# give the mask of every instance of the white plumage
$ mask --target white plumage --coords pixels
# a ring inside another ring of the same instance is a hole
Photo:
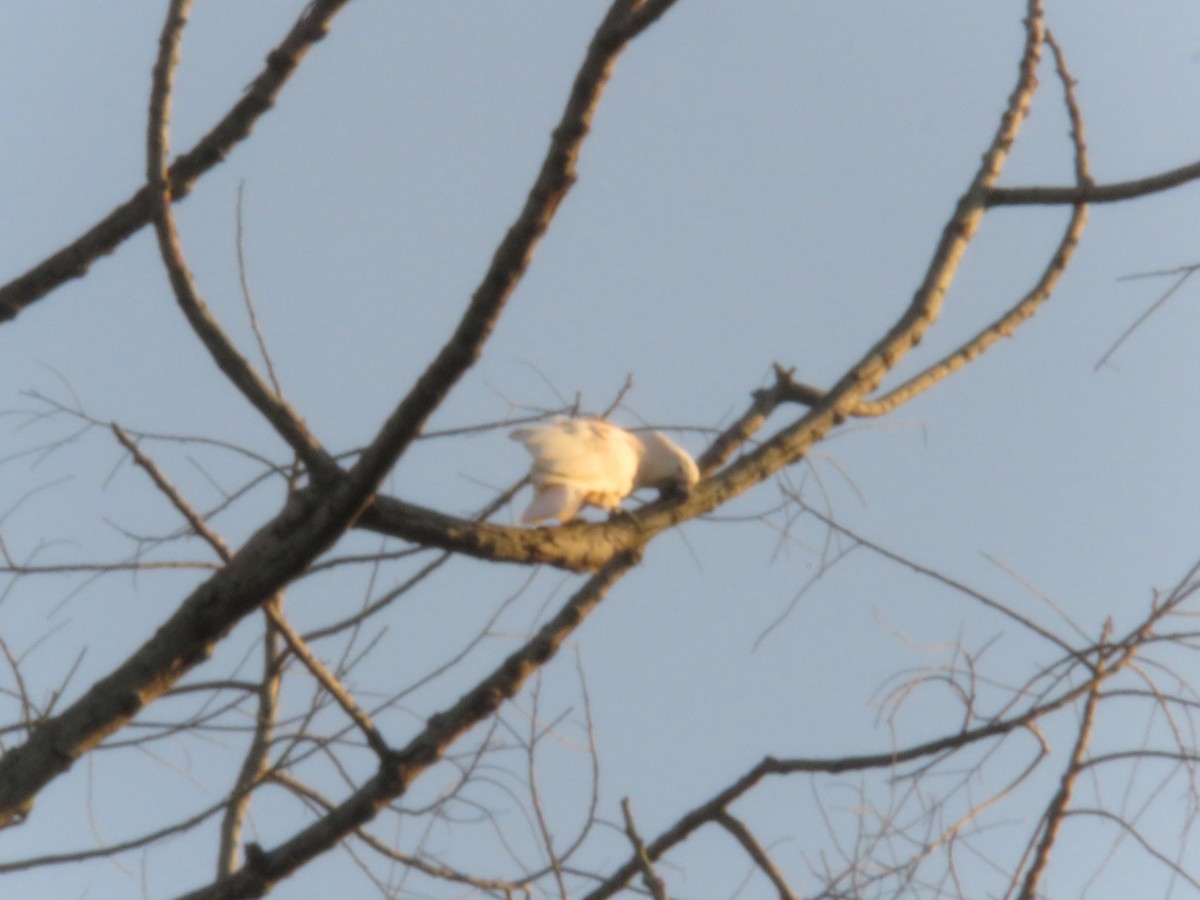
[[[688,489],[700,479],[694,460],[682,449],[658,432],[634,434],[601,419],[572,419],[557,417],[548,424],[515,429],[509,437],[522,443],[534,458],[530,475],[535,491],[533,499],[520,518],[520,524],[536,524],[551,517],[564,522],[572,519],[586,504],[610,511],[619,509],[621,500],[639,488]]]

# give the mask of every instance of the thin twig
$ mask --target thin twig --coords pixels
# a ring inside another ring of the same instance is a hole
[[[637,830],[633,817],[629,798],[622,798],[621,807],[625,823],[625,832],[633,848],[635,858],[642,876],[643,882],[651,896],[657,900],[669,900],[664,881],[655,872],[644,843]]]

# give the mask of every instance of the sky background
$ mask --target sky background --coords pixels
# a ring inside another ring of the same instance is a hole
[[[432,431],[494,421],[579,398],[583,411],[603,411],[633,376],[618,423],[687,427],[677,439],[697,455],[781,363],[813,386],[833,383],[903,311],[1012,91],[1022,39],[1023,3],[728,3],[682,0],[619,59],[568,195],[481,359],[430,422]],[[604,3],[439,4],[357,0],[342,13],[252,134],[177,207],[184,248],[205,300],[244,349],[253,347],[238,286],[234,208],[244,183],[243,242],[257,313],[286,395],[328,448],[361,447],[448,336],[527,192]],[[860,533],[1056,626],[1063,624],[1022,578],[1092,636],[1108,617],[1128,626],[1200,556],[1196,335],[1200,333],[1200,283],[1186,286],[1096,372],[1095,363],[1168,284],[1120,277],[1196,262],[1195,186],[1165,196],[1094,209],[1083,243],[1052,301],[1010,341],[886,419],[848,424],[788,476]],[[708,518],[661,537],[544,675],[542,704],[580,720],[576,654],[586,675],[602,771],[602,817],[619,820],[618,799],[630,796],[643,834],[652,836],[761,758],[877,752],[939,733],[956,713],[930,694],[890,726],[879,705],[895,675],[947,660],[953,642],[988,650],[993,673],[1018,681],[1046,662],[1045,649],[949,591],[858,550],[790,607],[817,567],[824,530],[803,522],[781,538],[777,488],[763,484]],[[20,455],[76,430],[67,418],[37,419],[34,391],[138,430],[211,436],[284,459],[279,443],[212,365],[176,308],[147,230],[0,330],[0,533],[13,556],[58,563],[129,556],[129,535],[169,532],[179,522],[101,428],[48,455]],[[142,180],[149,75],[162,22],[155,5],[46,1],[0,8],[0,280],[14,278],[123,202]],[[1078,83],[1094,177],[1103,183],[1152,173],[1200,158],[1200,6],[1179,0],[1147,4],[1050,0],[1047,17]],[[29,824],[4,834],[3,860],[118,841],[163,823],[168,796],[190,811],[219,798],[241,743],[167,745],[158,756],[100,751],[45,791]],[[200,576],[180,572],[134,578],[21,580],[0,594],[0,634],[20,654],[34,696],[47,697],[85,646],[69,697],[137,648]],[[188,149],[239,96],[304,4],[201,0],[184,37],[171,147]],[[1063,208],[991,212],[961,267],[940,321],[888,382],[899,383],[994,319],[1033,284],[1068,216]],[[528,579],[527,570],[463,561],[387,614],[387,636],[359,677],[371,686],[409,684],[464,642]],[[396,496],[454,514],[470,514],[524,472],[526,454],[500,430],[419,443],[388,480]],[[17,897],[166,897],[211,879],[211,841],[181,860],[182,841],[110,862],[6,876]],[[396,742],[500,659],[575,579],[547,569],[518,597],[461,677],[429,687],[380,724]],[[803,889],[821,830],[807,782],[794,780],[737,807]],[[1060,87],[1044,62],[1040,89],[1001,184],[1069,184],[1071,159]],[[707,833],[673,858],[675,887],[684,897],[730,896],[749,868],[729,839]],[[289,592],[289,612],[303,628],[327,622],[412,572],[399,563],[372,585],[364,571],[312,579]],[[255,471],[235,455],[162,443],[151,449],[185,492],[209,500]],[[276,896],[369,895],[370,883],[336,853],[277,889]],[[547,761],[548,789],[578,821],[587,758],[568,747]],[[1163,872],[1132,851],[1114,862],[1086,896],[1119,898]],[[1047,878],[1049,896],[1075,896],[1089,832],[1080,825]],[[262,489],[215,525],[237,543],[274,509],[279,495]],[[199,678],[220,676],[253,645],[259,623],[242,626]],[[993,846],[1020,846],[1041,809],[1014,807]],[[252,836],[270,847],[296,827],[266,802]],[[345,548],[377,549],[378,538],[354,537]],[[769,896],[760,877],[741,896]],[[487,860],[484,835],[468,855]]]

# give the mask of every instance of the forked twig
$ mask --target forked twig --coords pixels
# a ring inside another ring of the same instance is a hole
[[[172,187],[168,167],[170,115],[175,70],[178,64],[180,43],[192,0],[172,0],[160,40],[160,51],[154,68],[147,133],[147,177],[152,217],[161,256],[177,301],[189,323],[220,369],[304,461],[316,479],[330,479],[341,470],[309,431],[303,420],[277,393],[264,383],[253,367],[238,351],[212,315],[197,291],[182,250],[172,207]]]

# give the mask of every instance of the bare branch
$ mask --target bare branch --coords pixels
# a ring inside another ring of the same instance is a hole
[[[274,105],[277,96],[313,45],[327,34],[333,19],[348,0],[312,0],[306,7],[280,44],[268,54],[265,67],[224,117],[188,152],[178,157],[170,171],[170,195],[176,201],[186,197],[199,177],[224,160],[234,146],[249,135],[256,121]],[[148,187],[142,187],[128,200],[81,236],[18,278],[0,288],[0,323],[13,318],[25,308],[69,280],[83,276],[97,258],[109,253],[151,221],[154,202]]]
[[[217,860],[217,878],[226,876],[236,869],[243,823],[248,812],[253,790],[269,770],[269,751],[278,711],[278,700],[282,679],[282,658],[279,652],[277,634],[273,628],[267,627],[263,639],[263,669],[261,681],[256,689],[258,701],[253,735],[230,794],[221,823]]]
[[[1092,732],[1099,695],[1099,688],[1106,674],[1106,661],[1102,655],[1096,665],[1071,758],[1062,777],[1060,786],[1041,822],[1042,835],[1018,896],[1019,900],[1035,900],[1039,880],[1049,860],[1050,853],[1069,805],[1076,780],[1081,769]],[[1099,646],[1104,648],[1111,633],[1111,620],[1106,624]]]
[[[110,426],[118,441],[128,450],[137,465],[144,469],[159,490],[185,519],[194,532],[208,543],[222,561],[228,562],[233,554],[222,538],[213,531],[204,520],[184,498],[154,462],[144,454],[120,426],[114,423]]]
[[[937,317],[965,250],[977,231],[986,209],[983,200],[987,190],[995,183],[1014,142],[1037,85],[1036,72],[1043,41],[1042,4],[1037,0],[1028,0],[1026,20],[1026,39],[1016,84],[995,135],[971,183],[945,227],[923,281],[905,312],[880,341],[829,390],[808,414],[729,466],[726,470],[696,486],[688,501],[664,508],[652,505],[651,511],[639,511],[640,525],[650,535],[695,515],[709,511],[803,457],[818,442],[853,413],[864,396],[875,389],[886,375],[921,339]]]
[[[644,11],[630,16],[630,0],[615,0],[592,40],[536,180],[522,210],[496,250],[491,263],[452,336],[383,425],[374,441],[365,449],[349,475],[353,483],[375,486],[418,434],[424,424],[462,375],[474,364],[508,300],[532,260],[533,253],[575,179],[577,161],[597,107],[618,58],[629,41],[671,5],[663,2],[640,4]]]
[[[623,798],[621,806],[625,822],[625,831],[633,847],[635,858],[648,892],[657,900],[669,900],[664,881],[653,871],[652,861],[647,852],[645,845],[637,831],[633,817],[629,799]]]
[[[512,698],[531,675],[553,657],[567,636],[574,632],[602,600],[611,586],[639,561],[636,555],[620,556],[585,583],[544,627],[528,642],[445,712],[429,719],[425,729],[402,750],[392,752],[375,775],[327,815],[272,850],[248,858],[245,866],[228,878],[186,895],[189,900],[224,900],[256,896],[373,818],[385,803],[402,795],[416,777],[440,759],[451,743],[475,725],[489,717],[506,699]]]
[[[1167,272],[1158,272],[1135,276],[1127,276],[1127,278],[1172,275],[1177,276],[1170,286],[1139,316],[1128,326],[1108,348],[1094,366],[1095,372],[1107,365],[1118,349],[1160,308],[1187,282],[1196,271],[1200,270],[1200,265],[1191,265]]]
[[[309,432],[301,417],[292,410],[285,400],[268,386],[227,337],[197,292],[182,251],[172,208],[172,194],[167,162],[169,150],[168,134],[174,72],[178,62],[180,41],[191,4],[189,0],[172,0],[160,42],[160,52],[155,66],[147,138],[147,178],[152,217],[162,258],[177,300],[187,319],[221,370],[307,464],[314,477],[328,479],[338,471],[337,465]]]
[[[282,615],[276,602],[272,601],[263,606],[264,612],[287,644],[291,651],[314,676],[321,685],[335,700],[363,733],[372,749],[381,757],[386,757],[391,751],[385,740],[370,719],[340,682],[316,656],[307,645],[303,638],[294,630]]]
[[[1082,203],[1076,205],[1058,246],[1034,287],[1011,309],[960,347],[909,380],[878,398],[864,401],[853,410],[855,416],[879,416],[892,411],[976,359],[1002,338],[1012,337],[1019,325],[1033,316],[1044,302],[1048,300],[1077,248],[1087,221],[1087,205]],[[1061,50],[1048,30],[1045,39],[1055,55],[1057,72],[1064,89],[1064,97],[1071,123],[1071,136],[1074,144],[1076,177],[1081,187],[1091,184],[1084,137],[1084,123],[1074,93],[1074,81],[1066,69]]]
[[[1200,160],[1172,170],[1134,180],[1088,186],[989,188],[982,199],[988,208],[1010,206],[1037,205],[1067,205],[1108,203],[1135,199],[1163,192],[1187,184],[1200,178]]]
[[[90,850],[40,856],[0,863],[0,873],[16,872],[47,866],[78,862],[90,859],[111,857],[123,852],[144,847],[168,837],[188,831],[204,822],[218,812],[225,805],[224,800],[169,826],[141,836]]]
[[[716,816],[714,821],[726,829],[742,846],[754,861],[756,865],[772,883],[778,892],[781,900],[797,900],[797,895],[791,890],[783,876],[754,836],[742,822],[727,812],[723,811]]]
[[[236,209],[236,237],[235,241],[239,282],[248,319],[274,394],[279,397],[284,396],[258,320],[250,289],[246,270],[245,251],[243,235],[243,207],[245,182],[241,181],[238,186]]]

